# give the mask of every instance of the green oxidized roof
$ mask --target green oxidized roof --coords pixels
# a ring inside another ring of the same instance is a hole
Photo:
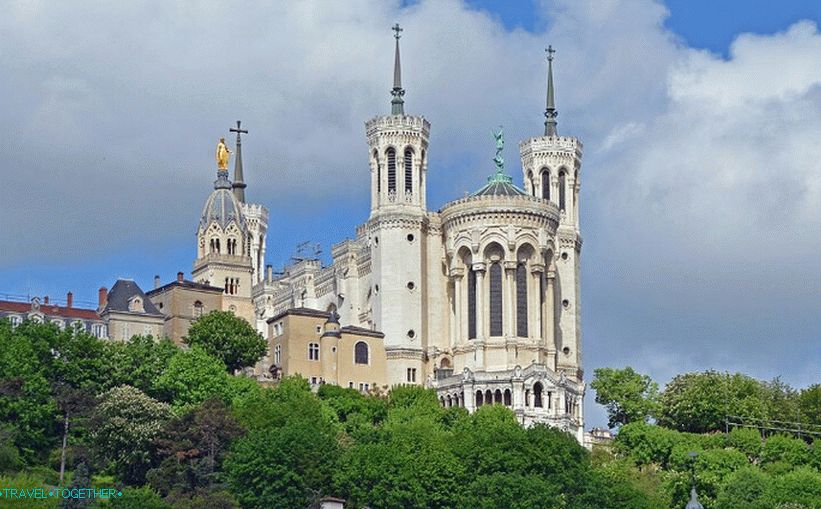
[[[474,196],[485,196],[490,195],[513,196],[523,196],[527,194],[524,191],[514,185],[512,177],[506,174],[500,169],[487,178],[487,184],[471,195]]]

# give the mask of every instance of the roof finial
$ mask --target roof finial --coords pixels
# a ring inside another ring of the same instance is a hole
[[[556,118],[558,114],[555,107],[552,62],[554,58],[553,55],[555,51],[550,44],[546,50],[548,65],[548,72],[547,95],[545,115],[545,136],[557,136],[557,132],[556,128],[557,124]]]
[[[238,202],[245,203],[245,189],[248,185],[243,182],[243,171],[241,151],[241,134],[247,134],[248,130],[241,128],[241,121],[237,119],[237,127],[228,129],[231,132],[237,132],[236,147],[236,155],[235,162],[234,177],[232,187],[235,196]]]
[[[401,70],[399,44],[400,34],[403,30],[397,22],[392,28],[396,42],[395,43],[394,83],[391,93],[393,97],[391,104],[391,115],[404,115],[404,100],[401,98],[404,96],[405,92],[401,84]]]

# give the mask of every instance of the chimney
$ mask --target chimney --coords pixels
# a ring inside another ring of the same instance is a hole
[[[49,305],[49,296],[45,295],[47,296],[44,296],[44,305]]]
[[[156,289],[160,287],[160,277],[159,275],[155,275],[154,278],[154,289]]]
[[[271,283],[273,280],[273,268],[271,264],[267,264],[266,266],[267,282]]]
[[[67,294],[66,299],[66,307],[68,308],[72,308],[73,306],[73,294],[70,290]]]
[[[184,281],[184,273],[182,272],[178,272],[177,275],[177,281],[181,283]]]
[[[107,288],[105,287],[101,287],[98,291],[98,309],[102,309],[106,306],[107,302]]]

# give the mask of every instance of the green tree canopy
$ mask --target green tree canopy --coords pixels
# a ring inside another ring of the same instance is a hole
[[[186,344],[203,348],[206,352],[222,361],[230,373],[245,367],[252,366],[264,356],[267,348],[267,342],[248,322],[230,312],[213,311],[196,320],[189,329],[188,336],[183,340]]]
[[[608,424],[611,428],[637,421],[646,421],[655,414],[658,408],[658,386],[649,376],[638,373],[630,367],[621,369],[599,368],[594,370],[594,378],[590,385],[596,392],[596,402],[605,406],[607,410],[609,419]]]

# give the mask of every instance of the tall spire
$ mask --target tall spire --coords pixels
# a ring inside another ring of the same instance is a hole
[[[402,29],[397,22],[392,28],[394,32],[395,42],[394,82],[391,94],[393,98],[391,102],[391,115],[404,115],[404,100],[401,98],[404,96],[405,92],[401,84],[401,71],[399,46],[400,32],[404,30]]]
[[[557,124],[556,118],[558,114],[555,107],[554,93],[553,74],[552,67],[553,55],[556,51],[550,46],[546,49],[548,65],[548,75],[547,92],[546,109],[544,114],[546,118],[545,123],[545,136],[557,136],[557,132],[556,128]]]
[[[241,149],[241,134],[248,134],[247,130],[241,128],[241,121],[237,119],[237,127],[228,129],[231,132],[237,132],[236,147],[236,153],[234,173],[234,177],[232,186],[234,195],[238,202],[245,203],[245,189],[248,185],[243,182],[243,171]]]

